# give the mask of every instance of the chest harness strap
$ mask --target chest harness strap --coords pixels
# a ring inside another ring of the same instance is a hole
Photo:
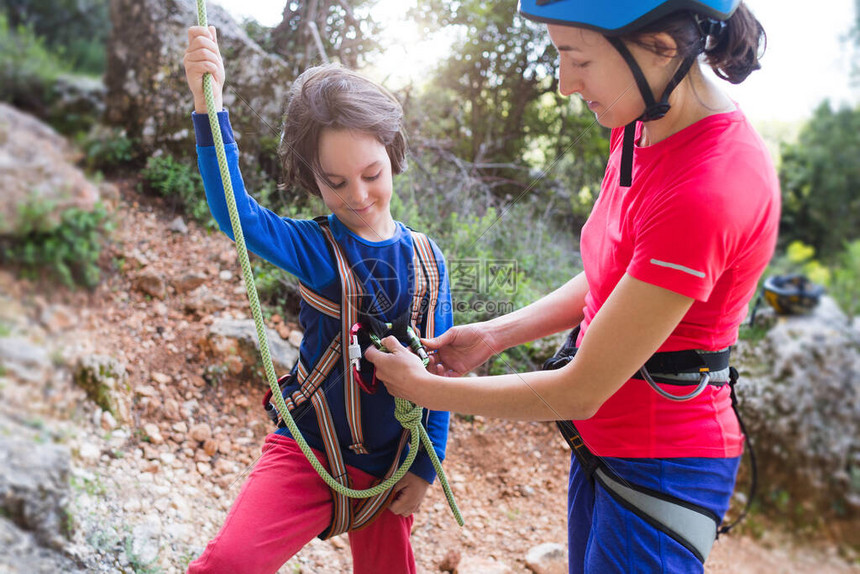
[[[356,351],[350,347],[353,326],[358,325],[361,303],[365,298],[365,290],[353,271],[345,253],[332,234],[326,217],[315,218],[328,243],[330,252],[335,262],[341,288],[340,302],[329,299],[303,284],[300,285],[300,295],[305,303],[321,313],[340,321],[340,330],[316,364],[310,370],[301,360],[290,375],[281,378],[279,383],[282,388],[298,383],[299,388],[283,398],[290,413],[309,401],[315,412],[324,444],[324,448],[334,479],[347,488],[351,487],[332,415],[321,386],[340,361],[343,368],[343,382],[347,419],[351,437],[348,448],[356,454],[367,454],[361,423],[361,386],[351,362]],[[440,275],[429,239],[423,234],[412,231],[413,245],[414,292],[412,302],[403,320],[411,320],[411,327],[416,331],[421,319],[425,319],[426,333],[433,334],[435,328],[433,311],[439,294]],[[331,526],[319,536],[322,540],[347,531],[357,530],[371,523],[388,506],[392,493],[390,488],[370,498],[353,499],[333,489],[333,514]],[[409,430],[404,429],[391,465],[383,478],[374,484],[380,483],[396,471],[404,448],[408,442]],[[281,427],[286,426],[276,409],[270,389],[262,401],[273,421]]]
[[[730,348],[713,352],[696,350],[655,353],[633,378],[644,380],[663,396],[676,401],[690,400],[702,392],[707,385],[719,386],[730,384],[732,406],[747,444],[751,465],[751,485],[745,508],[732,524],[720,526],[721,519],[708,509],[662,492],[632,484],[615,474],[602,458],[589,450],[572,421],[566,420],[556,421],[558,428],[586,474],[592,481],[596,481],[620,504],[691,551],[704,564],[718,535],[728,533],[749,511],[757,486],[757,469],[753,447],[738,409],[735,387],[739,373],[729,365]],[[571,361],[578,350],[575,345],[579,331],[579,326],[570,333],[566,342],[558,352],[544,363],[543,370],[559,369]],[[698,385],[689,395],[677,396],[660,389],[656,383],[672,385]]]

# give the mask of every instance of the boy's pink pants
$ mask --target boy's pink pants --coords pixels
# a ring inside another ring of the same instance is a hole
[[[307,460],[293,439],[270,433],[262,449],[263,453],[234,502],[219,533],[207,546],[202,555],[189,566],[188,573],[222,573],[229,574],[274,573],[290,558],[328,526],[331,520],[332,500],[331,492]],[[416,567],[410,541],[413,516],[403,517],[386,510],[365,529],[348,533],[355,574],[415,574]],[[347,467],[355,489],[366,489],[376,478],[354,467]],[[315,450],[315,455],[328,468],[322,453]]]

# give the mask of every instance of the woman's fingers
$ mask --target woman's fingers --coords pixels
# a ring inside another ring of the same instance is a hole
[[[453,335],[455,328],[450,329],[441,335],[440,336],[428,339],[421,339],[423,345],[429,350],[437,350],[451,343],[453,339]]]

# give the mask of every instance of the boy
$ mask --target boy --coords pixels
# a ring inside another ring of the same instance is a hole
[[[331,65],[308,69],[292,86],[280,150],[288,184],[297,184],[321,198],[332,214],[313,220],[284,219],[257,204],[245,191],[238,165],[238,153],[226,111],[218,112],[237,206],[248,249],[298,277],[303,285],[299,319],[305,334],[297,364],[282,392],[304,437],[335,477],[347,474],[350,487],[364,490],[403,458],[403,429],[393,416],[394,401],[384,388],[371,385],[344,355],[350,340],[348,312],[372,324],[409,325],[426,337],[438,336],[452,326],[449,286],[442,254],[433,242],[391,218],[390,207],[394,176],[405,168],[406,145],[399,102],[384,88],[347,69]],[[409,537],[414,513],[436,474],[425,452],[419,452],[410,470],[372,512],[356,502],[344,518],[342,504],[307,461],[285,427],[268,436],[261,457],[236,499],[219,534],[210,542],[202,556],[190,565],[189,572],[274,572],[315,536],[327,537],[348,529],[355,573],[416,572]],[[184,62],[195,105],[194,123],[198,144],[198,162],[212,214],[226,235],[232,233],[203,96],[202,76],[211,72],[215,105],[220,111],[225,74],[213,28],[192,27]],[[425,412],[424,422],[440,460],[444,458],[449,416],[448,412]]]

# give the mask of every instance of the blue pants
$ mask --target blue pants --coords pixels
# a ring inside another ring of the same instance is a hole
[[[698,558],[682,545],[619,504],[601,485],[595,483],[585,475],[576,458],[572,453],[568,497],[569,574],[585,573],[594,574],[625,573],[702,573],[705,569]],[[710,510],[719,517],[723,517],[728,508],[741,458],[685,458],[645,459],[607,458],[602,459],[614,472],[629,483],[666,493]]]

